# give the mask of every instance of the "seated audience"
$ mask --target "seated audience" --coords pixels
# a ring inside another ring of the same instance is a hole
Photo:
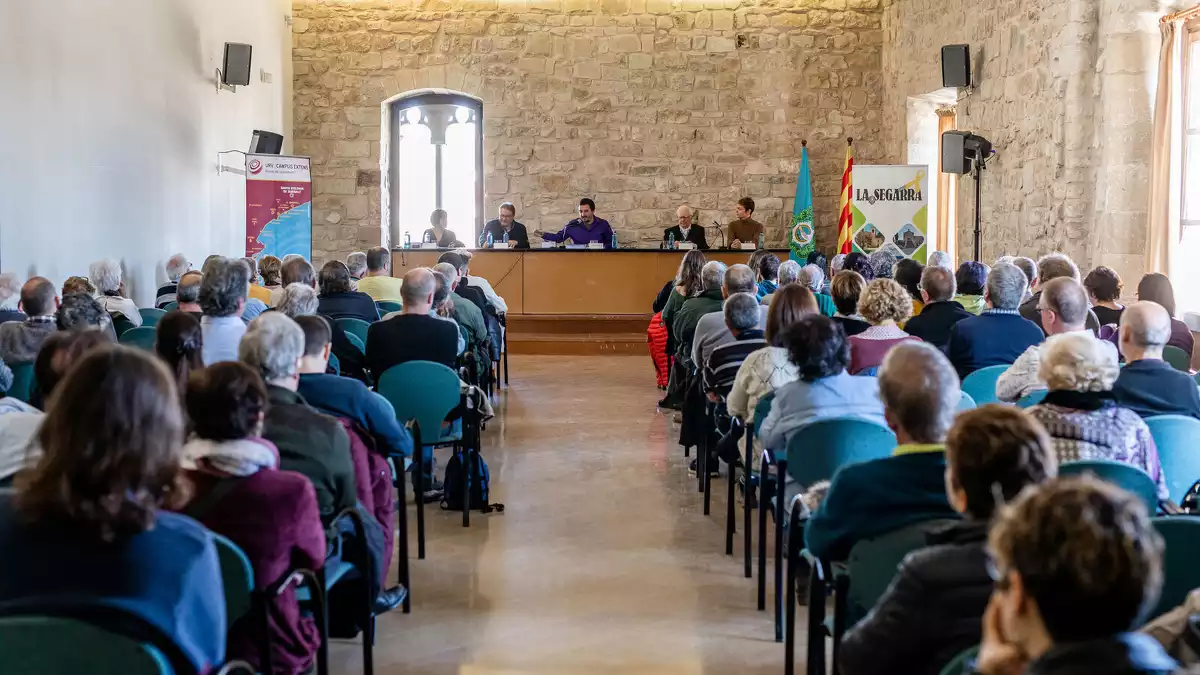
[[[833,298],[830,294],[830,287],[831,283],[826,280],[820,268],[810,263],[800,270],[797,281],[813,292],[820,314],[829,317],[836,317],[838,310]]]
[[[778,257],[772,254],[761,257],[756,270],[758,279],[757,288],[757,298],[760,302],[766,296],[775,292],[779,285],[778,280],[778,276],[780,261]]]
[[[182,275],[191,270],[191,263],[183,253],[176,253],[167,260],[165,267],[168,281],[156,291],[155,308],[164,309],[166,305],[177,301],[177,286]]]
[[[694,364],[698,370],[702,370],[713,350],[722,345],[735,341],[735,338],[727,326],[724,314],[720,311],[713,311],[700,317],[695,328],[690,364]],[[758,289],[753,271],[746,265],[735,264],[725,270],[721,291],[725,304],[727,299],[739,293],[757,294]],[[755,327],[761,330],[765,327],[769,307],[761,304],[758,311],[758,320]]]
[[[62,288],[62,298],[67,295],[79,293],[94,297],[97,293],[96,288],[87,277],[77,276],[70,276],[64,282]],[[19,293],[19,284],[16,291]]]
[[[1040,358],[1039,375],[1049,389],[1042,403],[1029,408],[1029,413],[1047,429],[1060,464],[1084,460],[1105,460],[1125,463],[1145,471],[1156,483],[1160,500],[1168,499],[1167,487],[1154,441],[1147,426],[1135,412],[1117,405],[1110,391],[1118,376],[1117,358],[1110,345],[1080,333],[1054,335],[1046,341]]]
[[[355,379],[366,384],[371,384],[371,379],[368,375],[365,353],[349,339],[344,328],[334,322],[329,322],[332,333],[332,352],[338,363],[341,375]],[[303,316],[316,316],[319,300],[314,288],[301,283],[296,283],[287,287],[277,303],[276,310],[294,319]]]
[[[271,290],[260,284],[259,261],[252,257],[244,257],[240,259],[247,264],[249,271],[250,284],[248,294],[249,300],[257,300],[263,304],[263,309],[269,306],[269,302],[271,297]]]
[[[812,292],[798,284],[781,285],[769,310],[764,337],[768,345],[750,354],[738,369],[732,389],[727,398],[727,409],[730,415],[752,422],[758,403],[763,396],[799,379],[800,373],[798,366],[790,361],[785,336],[787,329],[804,317],[819,313]]]
[[[703,289],[700,294],[685,301],[674,318],[672,333],[677,344],[676,357],[687,363],[691,358],[697,326],[704,315],[721,311],[724,300],[722,288],[727,269],[724,263],[711,260],[702,267],[701,278]],[[702,363],[695,366],[700,367]]]
[[[104,333],[116,343],[116,337],[111,318],[103,309],[96,299],[89,295],[81,293],[75,293],[63,296],[58,310],[55,317],[57,326],[59,331],[73,330],[96,330]]]
[[[10,553],[0,557],[0,604],[60,602],[119,608],[145,621],[177,645],[191,667],[205,673],[224,662],[226,615],[221,571],[212,533],[191,519],[168,512],[186,493],[180,469],[184,422],[174,381],[152,354],[113,345],[91,352],[75,365],[55,391],[36,441],[44,453],[35,467],[17,476],[15,493],[0,492],[0,549]]]
[[[259,261],[259,272],[261,276],[263,287],[267,289],[273,298],[276,291],[281,290],[282,286],[281,273],[282,261],[275,256],[268,255],[262,257]],[[266,303],[270,306],[270,297]]]
[[[895,434],[899,445],[890,457],[844,466],[836,472],[826,495],[807,523],[804,533],[806,546],[813,555],[825,560],[844,560],[856,542],[922,521],[949,518],[956,515],[947,502],[944,480],[946,469],[944,443],[961,397],[960,382],[947,358],[933,346],[918,342],[899,344],[889,352],[880,370],[878,385],[887,424]]]
[[[777,274],[777,283],[779,288],[796,282],[801,268],[800,263],[790,259],[781,262]],[[764,305],[769,305],[773,298],[774,292],[763,296],[760,302]]]
[[[957,294],[953,299],[969,312],[979,316],[987,306],[984,295],[986,284],[990,271],[987,265],[976,261],[966,261],[960,265],[956,275]]]
[[[365,277],[367,269],[366,257],[366,253],[359,251],[349,253],[345,262],[346,266],[349,271],[352,281],[357,282]]]
[[[1158,598],[1163,579],[1163,544],[1138,497],[1094,478],[1060,478],[1038,489],[1024,491],[1009,505],[1001,508],[988,536],[989,569],[995,583],[982,623],[982,638],[974,670],[981,675],[1076,675],[1158,675],[1177,672],[1176,664],[1151,637],[1129,632],[1140,623]]]
[[[1091,271],[1083,281],[1091,302],[1093,311],[1096,315],[1100,325],[1119,325],[1122,312],[1126,308],[1117,302],[1120,297],[1123,286],[1120,276],[1111,268],[1104,266],[1099,266]]]
[[[262,436],[277,447],[280,459],[279,468],[305,475],[315,488],[319,512],[326,526],[341,512],[355,506],[357,493],[348,437],[338,420],[315,411],[297,391],[299,384],[299,365],[304,353],[304,333],[294,320],[279,312],[267,312],[251,323],[239,347],[240,361],[255,369],[265,382],[269,401]]]
[[[448,317],[454,320],[466,333],[465,337],[466,341],[464,354],[467,350],[474,356],[476,375],[480,377],[490,368],[490,336],[485,316],[475,303],[460,297],[455,301],[452,296],[448,296],[443,306],[448,309]],[[447,289],[453,289],[459,285],[458,271],[451,263],[438,263],[433,269],[446,279]]]
[[[245,553],[254,571],[254,590],[260,594],[294,568],[317,570],[324,564],[327,543],[313,487],[302,474],[279,470],[280,456],[274,445],[260,436],[267,407],[267,391],[258,372],[239,362],[222,362],[192,374],[185,393],[192,434],[184,446],[182,465],[192,485],[191,499],[180,510],[212,531],[227,537]],[[296,675],[310,671],[322,637],[312,616],[301,613],[294,586],[287,587],[282,593],[268,597],[272,672]],[[244,660],[261,668],[259,646],[264,638],[262,623],[254,611],[235,622],[228,631],[228,658]]]
[[[454,369],[457,362],[458,346],[461,336],[455,323],[431,316],[437,285],[434,272],[426,268],[415,268],[406,273],[402,290],[403,311],[371,325],[366,346],[366,359],[376,380],[390,367],[413,360],[433,361]]]
[[[24,321],[27,316],[19,310],[21,283],[16,275],[9,273],[0,274],[0,324],[15,321]]]
[[[156,327],[155,353],[163,360],[174,377],[182,397],[187,389],[188,381],[192,373],[205,367],[202,355],[203,333],[200,321],[188,313],[174,310],[162,317]]]
[[[1194,346],[1194,339],[1186,323],[1176,318],[1176,306],[1173,288],[1169,279],[1164,275],[1155,273],[1145,275],[1139,283],[1137,293],[1139,300],[1155,302],[1164,307],[1171,318],[1171,337],[1167,344],[1181,349],[1191,357]]]
[[[374,300],[365,293],[353,290],[351,277],[347,266],[339,261],[330,261],[322,267],[319,277],[319,300],[318,313],[334,321],[347,318],[353,318],[372,323],[379,320],[379,312]]]
[[[206,366],[217,362],[238,360],[238,350],[239,342],[246,332],[246,324],[241,318],[248,298],[249,268],[239,259],[221,259],[206,263],[207,270],[202,276],[198,300],[204,314],[201,319],[203,361]]]
[[[454,267],[456,271],[455,277],[445,277],[453,305],[465,300],[475,305],[481,312],[490,338],[495,345],[501,345],[503,340],[501,321],[501,313],[488,297],[481,287],[468,284],[469,260],[469,252],[461,250],[454,252],[447,252],[440,257],[439,264],[446,263]],[[465,343],[459,347],[461,354],[465,349]]]
[[[1157,617],[1138,630],[1153,638],[1164,648],[1171,657],[1176,659],[1183,665],[1191,668],[1188,672],[1194,675],[1197,671],[1196,666],[1200,665],[1200,651],[1194,637],[1196,628],[1193,617],[1200,614],[1200,589],[1193,589],[1186,597],[1183,603]]]
[[[360,277],[357,286],[357,290],[371,296],[374,301],[379,302],[383,301],[400,303],[402,280],[391,275],[391,252],[386,248],[381,246],[369,249],[366,253],[366,276]]]
[[[457,349],[457,355],[462,355],[466,352],[467,342],[465,331],[459,328],[458,324],[452,317],[454,302],[452,298],[453,293],[449,281],[439,272],[431,270],[434,276],[435,288],[430,314],[434,318],[453,324],[458,332]],[[459,300],[465,304],[471,301],[465,300]],[[397,316],[403,312],[396,312]]]
[[[836,274],[832,282],[830,289],[833,301],[837,310],[833,318],[842,328],[845,335],[849,337],[863,332],[871,326],[858,314],[858,304],[862,293],[867,283],[864,277],[857,272],[850,270],[845,270]]]
[[[1113,352],[1115,362],[1116,349],[1112,344],[1094,337],[1093,333],[1085,327],[1088,305],[1087,293],[1079,282],[1070,278],[1060,277],[1043,284],[1039,299],[1043,326],[1048,336],[1072,333],[1097,340],[1102,348]],[[997,379],[996,394],[1001,401],[1014,402],[1032,393],[1047,388],[1038,378],[1041,345],[1032,345]]]
[[[114,316],[119,316],[130,322],[133,327],[139,327],[142,323],[142,318],[135,303],[130,299],[124,296],[124,285],[122,279],[122,271],[119,261],[109,258],[91,264],[89,268],[89,278],[95,285],[99,293],[97,300],[105,311]]]
[[[38,407],[44,409],[44,404],[73,365],[93,349],[114,344],[115,340],[103,330],[64,330],[51,335],[43,344],[34,363],[34,373],[35,389],[33,403]]]
[[[199,302],[200,289],[203,276],[199,271],[189,271],[182,276],[177,286],[176,299],[178,305],[176,310],[190,314],[199,321],[204,314]]]
[[[667,328],[670,342],[674,342],[673,327],[673,320],[686,300],[699,295],[703,292],[702,270],[706,263],[706,258],[704,253],[696,248],[687,252],[681,261],[669,296],[664,307],[661,311],[663,324]]]
[[[868,376],[854,377],[847,372],[851,357],[849,344],[839,324],[824,316],[803,316],[784,331],[781,340],[787,349],[789,360],[798,371],[799,379],[777,389],[775,398],[758,434],[763,446],[783,451],[794,434],[803,427],[820,419],[836,417],[856,417],[883,425],[885,421],[876,378]],[[748,407],[748,413],[752,415],[755,409]]]
[[[868,259],[872,267],[874,274],[874,279],[886,278],[887,279],[893,279],[895,265],[903,256],[893,249],[886,246],[877,249],[868,255]]]
[[[0,324],[0,360],[7,364],[28,363],[34,361],[38,351],[46,338],[57,330],[56,315],[60,303],[53,282],[41,277],[33,277],[25,283],[21,290],[20,308],[28,318],[21,322],[9,322]]]
[[[733,339],[712,349],[704,362],[702,377],[704,390],[714,399],[723,399],[731,390],[739,368],[749,355],[767,346],[763,331],[758,328],[760,303],[752,293],[737,293],[726,299],[722,313],[725,324]]]
[[[977,370],[991,366],[1011,364],[1032,346],[1040,344],[1045,336],[1040,328],[1023,317],[1018,309],[1025,292],[1026,278],[1019,269],[1009,263],[999,263],[989,274],[985,291],[988,308],[976,317],[969,317],[956,322],[951,329],[947,354],[962,379]]]
[[[904,664],[904,672],[913,675],[936,675],[960,652],[979,643],[981,632],[980,618],[986,609],[993,584],[989,576],[985,546],[990,522],[997,506],[1013,500],[1028,486],[1041,484],[1055,476],[1057,467],[1046,431],[1021,410],[994,404],[960,413],[947,435],[945,492],[951,507],[965,519],[928,536],[928,547],[911,552],[900,565],[894,579],[869,614],[845,635],[839,651],[839,672],[843,675],[887,674],[895,672],[896,664]]]
[[[1119,335],[1119,346],[1127,364],[1121,370],[1112,389],[1117,404],[1133,411],[1143,418],[1169,414],[1183,415],[1200,419],[1200,395],[1195,382],[1188,374],[1178,371],[1162,360],[1163,350],[1171,335],[1170,315],[1157,303],[1140,301],[1123,310]]]
[[[317,275],[312,265],[300,255],[290,254],[284,258],[281,267],[281,288],[272,291],[270,306],[276,307],[285,289],[293,283],[299,283],[317,289]]]
[[[924,269],[924,265],[910,258],[903,258],[895,263],[894,279],[905,288],[912,300],[913,307],[912,312],[913,317],[919,316],[923,309],[924,304],[920,285]]]
[[[869,325],[868,329],[848,338],[851,348],[851,363],[849,369],[851,375],[862,373],[873,374],[889,350],[902,342],[918,340],[902,330],[898,325],[908,320],[912,311],[911,299],[903,287],[890,278],[878,278],[867,284],[861,295],[858,306],[858,313]]]
[[[922,311],[907,322],[904,328],[906,332],[931,344],[944,352],[948,352],[952,328],[960,321],[974,316],[953,299],[956,289],[956,280],[953,272],[945,267],[931,265],[923,268],[920,279],[920,294],[922,301]]]
[[[495,310],[497,314],[502,315],[506,314],[508,309],[506,302],[499,296],[486,278],[470,274],[469,266],[474,254],[469,249],[455,249],[456,254],[462,257],[465,266],[459,268],[460,275],[469,287],[478,288],[482,291],[487,301]]]
[[[952,273],[954,273],[953,259],[948,252],[936,250],[929,254],[926,267],[941,267],[948,270]]]
[[[1020,305],[1020,312],[1022,316],[1031,321],[1044,330],[1038,301],[1044,286],[1054,279],[1067,277],[1080,282],[1080,274],[1078,268],[1070,258],[1060,253],[1053,253],[1042,257],[1037,263],[1036,280],[1036,291]],[[1099,332],[1100,324],[1094,312],[1089,308],[1085,327],[1095,333]]]
[[[42,412],[36,407],[10,396],[0,398],[0,489],[11,487],[14,476],[19,472],[35,464],[41,453],[35,442],[35,438],[40,428],[43,417]]]
[[[1038,281],[1037,272],[1037,263],[1031,258],[1021,256],[1017,256],[1010,262],[1017,267],[1026,275],[1027,287],[1025,296],[1022,302],[1028,301],[1032,296],[1032,289]]]

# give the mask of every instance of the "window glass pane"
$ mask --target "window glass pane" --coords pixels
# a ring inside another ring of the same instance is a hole
[[[1187,128],[1200,130],[1200,40],[1192,36],[1186,47],[1187,71],[1187,76],[1185,100],[1188,108],[1186,112]]]
[[[469,245],[474,245],[478,226],[476,210],[476,163],[477,125],[473,122],[457,122],[448,126],[446,134],[446,144],[443,149],[443,204],[448,213],[449,228],[454,231],[460,240]],[[468,111],[461,107],[456,114],[456,119],[468,119]]]
[[[1185,138],[1184,159],[1184,180],[1182,200],[1183,204],[1183,220],[1191,220],[1200,221],[1200,134],[1188,134]],[[1200,93],[1199,88],[1196,93]]]
[[[1186,263],[1195,260],[1200,253],[1200,225],[1184,226],[1182,229],[1181,245],[1176,259],[1184,263],[1173,265],[1171,272],[1171,278],[1175,293],[1178,317],[1182,319],[1185,311],[1200,312],[1200,293],[1195,291],[1200,288],[1200,266]]]
[[[395,188],[396,200],[393,207],[398,215],[400,244],[404,241],[405,233],[409,234],[414,243],[420,242],[422,233],[429,227],[429,215],[435,208],[435,146],[430,143],[430,130],[424,124],[410,123],[401,125],[398,130],[399,141],[396,145],[397,184]],[[406,112],[406,119],[419,120],[419,110],[411,109]]]

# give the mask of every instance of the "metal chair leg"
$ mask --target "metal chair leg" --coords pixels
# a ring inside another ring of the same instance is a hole
[[[315,602],[314,617],[321,640],[317,652],[317,675],[330,675],[328,650],[329,646],[328,619],[328,612],[325,593],[325,572],[322,568],[316,571],[316,582],[312,591],[312,596]]]
[[[736,515],[735,504],[736,496],[735,473],[735,463],[728,463],[726,521],[726,555],[733,556],[733,549],[734,537],[736,533]]]
[[[787,464],[786,460],[776,459],[776,466],[777,479],[776,488],[776,512],[774,558],[775,596],[776,642],[782,642],[782,607],[783,599],[782,595],[783,575],[782,555],[784,530],[783,524],[785,509],[785,494],[784,485]]]
[[[465,444],[462,450],[461,466],[463,467],[462,476],[462,493],[463,497],[462,512],[462,526],[465,528],[469,527],[470,508],[470,475],[472,470],[471,463],[472,454],[469,446]]]
[[[373,651],[375,636],[375,617],[373,611],[374,598],[370,597],[369,584],[364,582],[362,585],[366,591],[365,596],[362,637],[362,652],[364,675],[373,675],[374,669]]]
[[[793,675],[795,658],[795,623],[798,576],[798,561],[799,553],[793,536],[789,541],[787,549],[787,559],[785,596],[786,600],[785,639],[785,675]]]
[[[407,592],[403,603],[403,612],[407,614],[411,613],[411,597],[412,593],[410,577],[410,572],[406,494],[405,479],[403,470],[397,472],[400,478],[397,482],[398,513],[397,552],[397,574],[399,582],[403,585]],[[400,461],[403,469],[403,456],[396,456],[395,461]]]
[[[838,655],[842,638],[846,630],[847,616],[848,593],[851,580],[848,574],[843,574],[834,578],[834,595],[833,640],[832,671],[838,673]]]
[[[746,427],[746,453],[743,461],[745,482],[743,512],[743,528],[744,578],[752,578],[751,560],[752,554],[752,537],[751,528],[752,520],[751,511],[752,497],[755,493],[752,483],[751,466],[753,439],[753,423],[748,423]]]
[[[508,332],[506,325],[503,331],[503,372],[505,389],[509,387],[509,354],[507,342]]]
[[[764,451],[760,465],[759,485],[757,490],[759,499],[758,505],[759,509],[758,570],[757,609],[765,612],[766,564],[767,551],[766,546],[766,516],[769,499],[767,489],[771,469],[769,452]]]
[[[825,675],[825,655],[824,640],[825,600],[827,593],[827,574],[822,561],[814,561],[812,567],[809,578],[808,621],[807,646],[806,662],[807,666],[806,672],[810,675]]]
[[[419,425],[414,425],[414,447],[417,454],[417,460],[413,465],[414,470],[418,473],[416,483],[417,487],[414,492],[414,501],[416,502],[417,512],[418,558],[425,559],[426,547],[424,497],[426,490],[425,480],[426,472],[426,454],[422,444],[421,431]]]

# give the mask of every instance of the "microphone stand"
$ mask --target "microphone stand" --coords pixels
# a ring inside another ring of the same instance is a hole
[[[722,244],[721,247],[723,249],[728,248],[726,240],[724,231],[721,225],[714,219],[712,222],[717,229],[719,236],[720,234]]]

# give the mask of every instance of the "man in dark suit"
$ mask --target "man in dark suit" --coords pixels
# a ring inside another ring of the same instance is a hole
[[[457,361],[458,327],[454,321],[431,315],[436,285],[433,272],[426,268],[415,268],[405,275],[402,291],[403,313],[373,324],[369,328],[366,349],[367,362],[376,380],[391,366],[417,360],[433,361],[454,369]]]
[[[678,224],[664,231],[663,241],[667,242],[673,234],[675,243],[686,242],[692,242],[698,249],[705,250],[709,249],[703,227],[693,225],[693,218],[692,211],[688,205],[682,205],[677,210],[677,216]]]
[[[508,201],[500,205],[498,212],[498,218],[487,222],[479,238],[479,247],[486,246],[487,234],[491,233],[495,247],[506,247],[514,249],[529,249],[530,245],[526,228],[523,224],[515,221],[515,206]],[[505,244],[505,235],[507,235],[507,244]]]
[[[922,299],[924,303],[921,313],[909,319],[904,329],[908,333],[934,345],[944,352],[947,352],[952,327],[960,321],[975,316],[952,299],[956,291],[955,273],[945,268],[929,265],[922,273],[920,282]]]

